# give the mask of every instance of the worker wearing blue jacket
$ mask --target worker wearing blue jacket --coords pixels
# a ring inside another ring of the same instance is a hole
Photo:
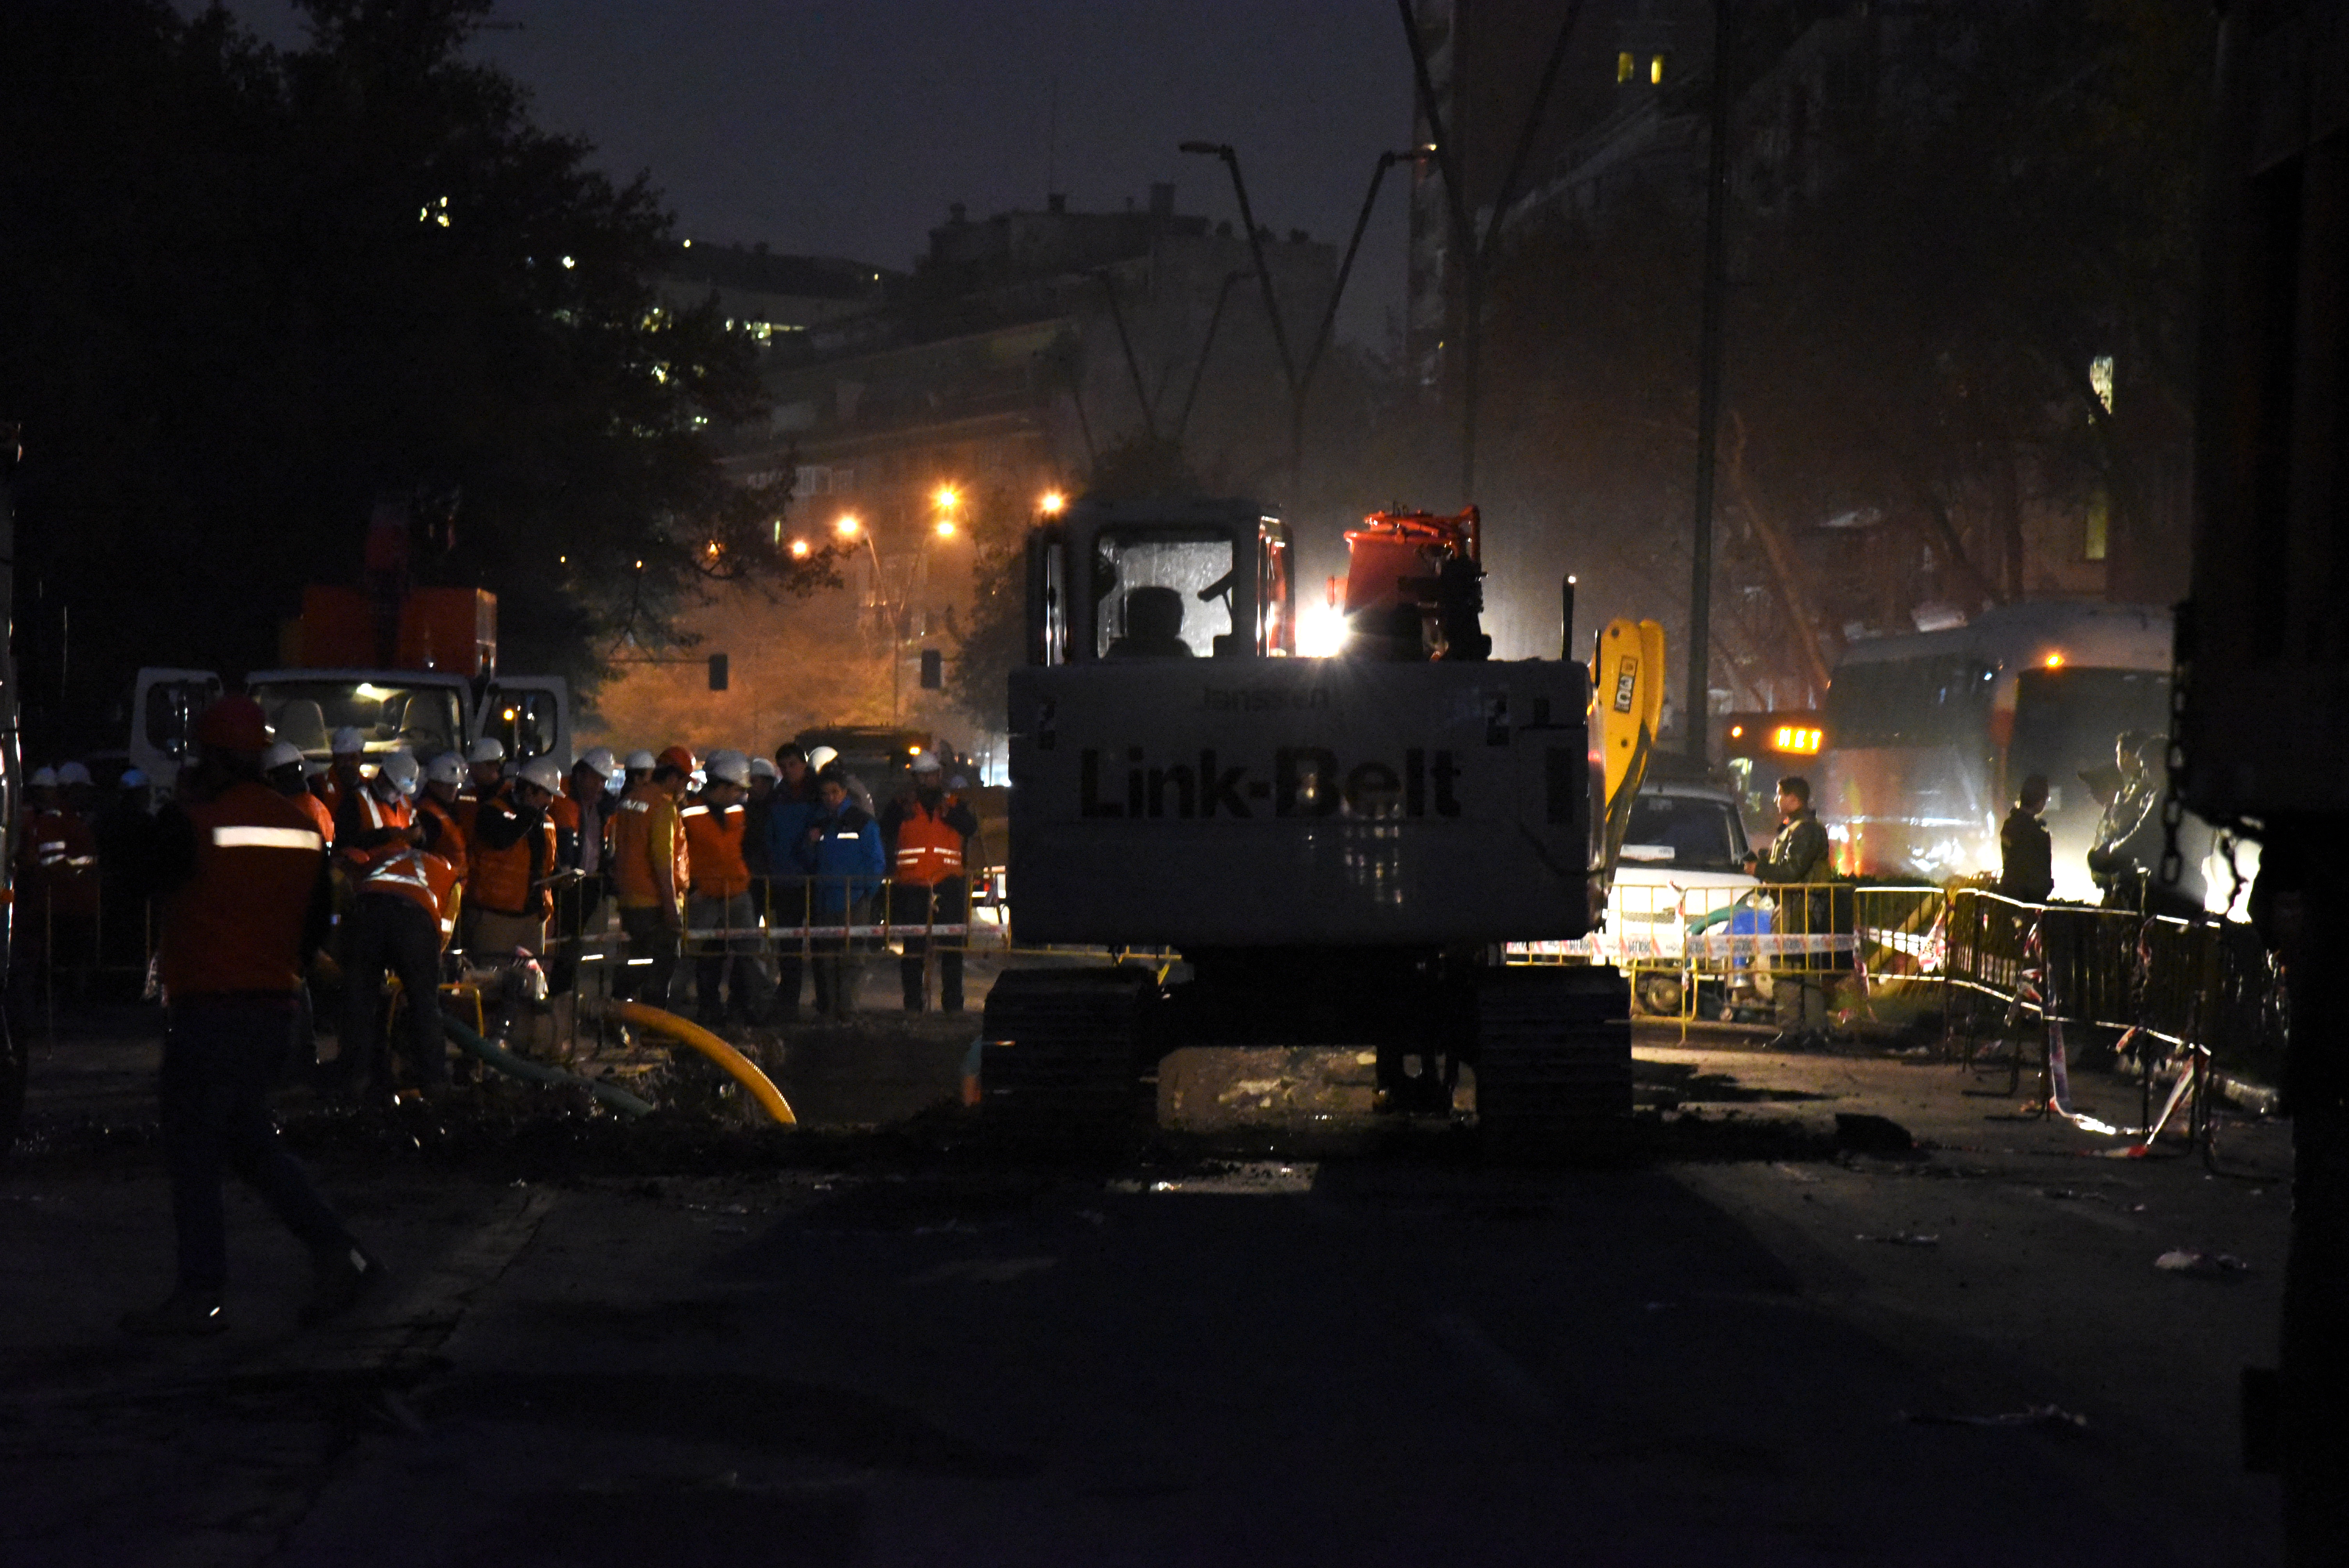
[[[777,1023],[786,1023],[797,1016],[804,961],[809,955],[809,944],[803,934],[809,913],[807,872],[802,854],[809,827],[822,808],[815,774],[809,767],[804,750],[796,743],[785,742],[774,752],[779,779],[770,798],[766,820],[769,876],[767,926],[775,946],[776,985],[774,1011]]]
[[[814,925],[838,927],[860,925],[869,918],[873,896],[880,887],[886,862],[878,822],[851,799],[844,777],[829,767],[817,777],[818,807],[802,834],[793,859],[812,879],[810,901]],[[857,943],[844,934],[818,937],[811,943],[816,1006],[819,1015],[840,1017],[849,1013],[858,973],[851,955]]]

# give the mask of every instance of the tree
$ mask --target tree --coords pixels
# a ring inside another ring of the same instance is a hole
[[[832,578],[828,557],[793,562],[779,547],[782,496],[734,488],[719,469],[713,437],[760,407],[750,349],[707,310],[663,312],[647,284],[670,222],[644,177],[619,186],[586,167],[587,145],[538,129],[518,85],[463,52],[490,0],[306,0],[311,42],[291,53],[259,46],[217,5],[187,21],[160,0],[13,6],[0,21],[0,137],[15,152],[0,172],[0,299],[16,328],[0,339],[0,407],[25,422],[29,455],[20,506],[20,598],[35,724],[91,726],[138,663],[166,662],[242,669],[276,662],[276,627],[306,581],[351,581],[373,501],[419,491],[457,499],[453,542],[429,566],[440,581],[492,588],[502,599],[502,664],[595,680],[624,636],[658,645],[706,582],[728,579],[802,593]]]

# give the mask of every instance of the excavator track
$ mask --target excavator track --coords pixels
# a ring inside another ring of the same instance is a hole
[[[1612,966],[1526,966],[1490,969],[1478,976],[1475,1069],[1478,1121],[1489,1146],[1514,1151],[1562,1145],[1602,1119],[1628,1115],[1632,1104],[1629,985]]]
[[[1039,969],[1007,971],[993,984],[986,1005],[981,1067],[982,1105],[989,1123],[1008,1130],[1075,1140],[1117,1138],[1134,1130],[1154,1109],[1154,1088],[1143,1042],[1146,1013],[1158,987],[1149,971],[1123,966],[1112,969]]]

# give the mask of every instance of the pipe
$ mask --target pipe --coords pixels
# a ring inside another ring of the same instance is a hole
[[[655,1108],[652,1104],[614,1085],[518,1057],[444,1014],[441,1020],[445,1034],[462,1049],[498,1070],[516,1078],[543,1084],[584,1086],[595,1099],[624,1116],[634,1118],[648,1115]]]
[[[780,1091],[758,1067],[713,1033],[671,1013],[633,1001],[618,1003],[614,1010],[622,1021],[669,1037],[701,1052],[732,1078],[753,1097],[777,1125],[796,1127],[796,1117]]]

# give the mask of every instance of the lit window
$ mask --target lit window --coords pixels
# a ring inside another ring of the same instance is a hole
[[[1617,80],[1619,84],[1626,84],[1633,79],[1636,69],[1635,57],[1629,50],[1619,54],[1617,65]]]
[[[2090,374],[2092,390],[2108,415],[2114,411],[2114,359],[2108,356],[2101,356],[2091,360]]]
[[[2084,558],[2094,562],[2107,560],[2110,518],[2109,497],[2100,486],[2089,498],[2084,533]]]
[[[1650,58],[1649,79],[1651,85],[1661,85],[1664,76],[1665,57],[1660,54]]]

